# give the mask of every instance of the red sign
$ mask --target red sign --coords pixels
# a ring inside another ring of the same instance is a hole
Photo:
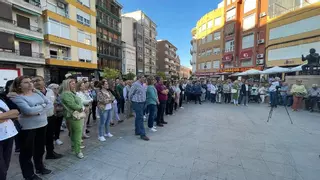
[[[220,69],[220,72],[230,72],[232,73],[237,72],[241,72],[246,71],[252,69],[262,70],[264,68],[261,66],[257,66],[255,67],[246,67],[234,68],[230,68]]]
[[[233,54],[226,54],[228,55],[224,55],[222,61],[225,62],[229,62],[233,60]]]
[[[252,49],[247,50],[241,51],[240,55],[240,59],[242,60],[251,59],[253,54]]]

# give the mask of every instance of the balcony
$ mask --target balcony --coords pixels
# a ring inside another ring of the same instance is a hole
[[[121,53],[117,53],[110,51],[107,50],[103,51],[99,51],[98,53],[98,57],[103,58],[111,58],[115,59],[122,60],[122,56]]]
[[[10,31],[15,33],[19,33],[23,34],[27,36],[31,36],[35,38],[43,40],[43,38],[42,29],[38,27],[30,26],[30,25],[26,27],[19,27],[17,23],[17,21],[13,20],[6,19],[4,18],[0,18],[0,25],[1,29],[6,29],[4,30]]]
[[[19,63],[23,63],[40,64],[45,64],[44,54],[36,52],[22,51],[18,50],[10,51],[2,50],[1,48],[0,53],[0,60],[3,61],[7,61]]]
[[[114,31],[112,32],[119,34],[117,35],[121,35],[121,29],[116,25],[112,23],[110,22],[112,21],[102,20],[101,17],[97,16],[96,22],[102,26],[110,30],[110,31]]]
[[[96,8],[101,10],[109,15],[113,18],[119,21],[121,21],[121,19],[119,14],[114,14],[116,13],[110,12],[112,11],[106,8],[107,6],[106,4],[100,1],[97,1],[96,4]]]
[[[71,57],[61,56],[54,55],[50,55],[50,58],[53,59],[61,60],[70,61],[71,59]]]
[[[63,9],[59,7],[56,7],[58,6],[52,4],[48,2],[47,1],[47,6],[43,8],[49,9],[48,10],[60,15],[64,17],[69,18],[69,15],[67,10],[68,8]],[[67,6],[66,4],[65,6]]]
[[[28,0],[30,1],[24,0],[11,0],[13,4],[14,7],[16,8],[24,11],[34,15],[36,14],[41,15],[42,13],[41,5],[40,2],[37,2],[33,0]]]
[[[108,42],[115,45],[120,46],[121,46],[121,41],[107,36],[102,33],[97,33],[98,40],[99,39],[101,39],[103,41]]]

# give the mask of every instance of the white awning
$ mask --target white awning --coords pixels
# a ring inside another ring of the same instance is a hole
[[[291,72],[290,68],[284,68],[276,66],[274,67],[273,67],[269,69],[262,71],[262,74],[271,74],[282,73]]]

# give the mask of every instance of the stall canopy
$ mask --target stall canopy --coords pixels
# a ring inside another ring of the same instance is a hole
[[[251,70],[248,70],[244,72],[238,73],[237,76],[241,76],[254,75],[258,75],[262,73],[262,71],[254,69],[249,69]]]
[[[302,71],[302,66],[304,65],[299,65],[301,66],[294,67],[290,69],[292,73],[293,72]]]
[[[283,73],[292,72],[292,70],[288,68],[284,68],[276,66],[274,67],[273,67],[269,69],[265,70],[260,73],[265,74],[270,74]]]

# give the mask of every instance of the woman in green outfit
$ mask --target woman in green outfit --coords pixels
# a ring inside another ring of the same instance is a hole
[[[231,93],[232,93],[232,97],[234,104],[234,105],[238,106],[238,102],[239,94],[240,86],[238,80],[234,81],[234,82],[232,86]]]
[[[64,107],[64,118],[68,121],[72,146],[72,151],[75,152],[76,156],[81,159],[84,157],[80,147],[81,146],[83,122],[81,119],[76,119],[73,115],[74,111],[82,112],[84,108],[83,107],[81,99],[77,96],[76,95],[76,81],[73,79],[66,79],[68,80],[64,80],[62,84],[62,88],[61,101]]]

